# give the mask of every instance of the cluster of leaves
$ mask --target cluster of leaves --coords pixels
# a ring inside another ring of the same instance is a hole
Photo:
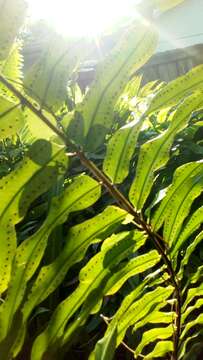
[[[0,352],[2,360],[8,360],[23,356],[21,352],[25,343],[30,345],[26,358],[38,360],[61,358],[78,340],[78,335],[85,329],[90,335],[94,334],[101,314],[106,330],[97,332],[91,343],[87,357],[92,360],[112,360],[117,347],[121,345],[128,349],[134,358],[154,359],[159,358],[178,360],[197,359],[197,349],[201,347],[203,318],[200,310],[203,304],[202,265],[191,260],[197,257],[203,236],[202,226],[203,212],[202,202],[203,172],[201,133],[201,110],[203,106],[203,65],[195,68],[185,75],[167,84],[151,83],[141,87],[141,77],[135,74],[153,54],[157,41],[157,33],[152,24],[148,26],[145,22],[133,23],[120,41],[97,69],[96,78],[85,95],[76,96],[77,85],[66,87],[75,72],[84,50],[78,43],[69,42],[53,32],[46,38],[43,49],[22,76],[20,45],[16,38],[24,21],[25,5],[23,0],[0,0],[0,140],[8,145],[14,135],[25,133],[26,148],[18,155],[14,165],[0,181],[0,223],[1,229],[0,238]],[[181,0],[145,0],[146,7],[162,11],[178,4]],[[29,322],[37,323],[37,328],[32,338],[28,339]],[[49,304],[50,313],[39,305]],[[71,100],[71,107],[66,107],[67,97]],[[40,317],[40,313],[44,316],[43,321],[37,321]]]

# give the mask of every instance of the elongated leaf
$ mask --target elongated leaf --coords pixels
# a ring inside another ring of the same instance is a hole
[[[156,5],[161,12],[164,12],[172,8],[177,6],[178,5],[182,4],[185,0],[156,0]]]
[[[203,294],[203,284],[200,284],[198,287],[192,288],[188,290],[187,296],[184,303],[183,302],[182,308],[182,312],[184,312],[185,311],[187,307],[190,303],[195,297],[202,296]]]
[[[11,265],[16,249],[16,240],[15,225],[23,219],[29,206],[33,201],[37,197],[48,189],[56,180],[61,166],[65,168],[66,167],[67,159],[64,152],[64,147],[60,147],[56,145],[52,145],[47,142],[39,141],[34,143],[30,150],[29,156],[24,159],[15,170],[6,177],[0,180],[0,195],[1,199],[0,208],[0,224],[1,228],[0,237],[1,248],[0,257],[0,272],[1,276],[0,281],[0,293],[6,289],[10,278]]]
[[[71,123],[68,132],[70,137],[72,137],[75,141],[85,145],[85,148],[92,151],[102,144],[108,131],[112,127],[113,121],[113,109],[118,99],[125,87],[131,74],[137,70],[147,61],[154,51],[157,40],[157,36],[155,31],[150,24],[150,28],[145,24],[137,25],[139,24],[133,25],[124,36],[120,43],[116,46],[97,72],[96,78],[85,98],[81,106],[78,107],[76,116]]]
[[[153,250],[148,253],[137,257],[129,261],[121,270],[116,272],[107,283],[106,288],[111,290],[107,291],[107,295],[112,295],[116,293],[121,287],[125,282],[130,277],[143,272],[152,267],[159,262],[160,258],[160,257],[156,250]],[[115,284],[114,286],[111,284]]]
[[[6,59],[7,57],[20,28],[23,24],[26,12],[27,6],[26,1],[22,0],[1,0],[0,3],[0,61]]]
[[[203,265],[198,267],[196,272],[189,278],[189,283],[192,284],[196,283],[197,282],[201,279],[201,277],[203,274]]]
[[[135,357],[139,356],[142,352],[145,346],[152,342],[156,341],[157,340],[163,340],[167,339],[172,336],[173,332],[173,327],[171,323],[168,327],[156,328],[149,330],[145,332],[144,333],[140,342],[135,351]]]
[[[149,354],[145,355],[145,359],[148,360],[153,360],[155,358],[163,357],[165,354],[170,352],[173,351],[173,345],[172,341],[161,341],[157,343],[153,351]]]
[[[198,325],[202,325],[203,323],[203,314],[201,314],[194,320],[193,320],[186,324],[186,325],[181,335],[180,339],[182,340],[190,329],[195,326]]]
[[[156,94],[151,103],[147,112],[149,114],[153,112],[160,111],[161,109],[168,108],[176,104],[187,95],[194,91],[198,89],[203,89],[203,65],[199,65],[188,72],[187,74],[177,78],[164,87]]]
[[[4,61],[0,62],[0,70],[3,75],[7,78],[10,79],[15,82],[15,87],[19,89],[20,88],[19,81],[20,83],[22,77],[22,73],[21,69],[22,67],[22,58],[20,54],[20,45],[21,44],[15,43],[12,48],[9,54],[9,55]],[[13,99],[17,100],[14,96],[4,85],[0,83],[0,90],[3,95],[5,95],[10,98]]]
[[[200,342],[198,342],[200,336],[202,336],[202,330],[195,332],[195,334],[191,336],[188,335],[186,339],[180,343],[179,354],[178,354],[180,359],[189,360],[196,360],[198,354],[197,350],[202,349],[202,341]],[[195,343],[192,343],[193,340],[195,340]],[[187,352],[187,347],[188,347],[188,351]],[[189,347],[188,345],[190,343]]]
[[[192,312],[200,308],[203,304],[203,298],[201,298],[197,300],[194,305],[187,307],[187,308],[183,314],[182,315],[182,319],[181,319],[183,324],[184,324],[186,319],[191,313]]]
[[[129,171],[130,162],[134,152],[139,132],[143,122],[143,117],[138,121],[136,120],[131,122],[125,126],[121,128],[113,135],[108,144],[107,149],[107,153],[103,165],[103,169],[105,173],[109,176],[113,183],[118,184],[123,182],[128,175]]]
[[[67,96],[67,83],[73,72],[77,67],[82,56],[84,56],[84,42],[75,43],[63,37],[59,34],[49,28],[44,39],[43,48],[37,59],[25,73],[24,83],[26,92],[40,103],[41,107],[47,108],[56,111],[63,106]]]
[[[30,142],[39,139],[51,140],[56,138],[56,134],[47,125],[41,121],[41,119],[28,109],[25,109],[24,112],[25,124],[26,130],[31,139]],[[56,127],[57,127],[57,123],[53,116],[47,112],[44,111],[44,113],[51,123]],[[58,142],[62,142],[61,141],[57,136]]]
[[[96,293],[92,291],[92,296],[90,293],[90,297],[88,297],[81,310],[79,318],[77,322],[73,322],[69,327],[66,332],[61,345],[65,345],[66,343],[74,333],[76,331],[79,324],[82,325],[84,324],[88,317],[90,312],[95,314],[95,306],[93,309],[93,304],[95,304]],[[115,292],[115,288],[116,286],[118,291],[119,289],[127,279],[127,276],[119,282],[119,286],[117,286],[117,282],[118,276],[113,277],[115,272],[121,273],[122,277],[122,271],[117,270],[117,268],[123,267],[123,273],[125,274],[126,266],[121,264],[121,266],[116,266],[115,271],[112,266],[111,275],[114,281],[108,280],[108,278],[104,279],[106,284],[100,286],[101,288],[104,287],[103,294],[109,295]],[[130,251],[135,251],[141,247],[146,239],[141,234],[139,235],[135,233],[137,238],[135,248]],[[105,250],[107,244],[109,250],[106,257],[109,261],[113,253],[114,248],[110,249],[109,246],[111,246],[111,237],[108,242],[107,240],[104,244],[103,250]],[[140,259],[140,266],[134,271],[137,273],[145,271],[147,267],[143,260]],[[101,293],[98,286],[97,292],[97,296],[101,297]],[[125,256],[128,254],[124,251],[120,260],[122,261],[123,256]],[[149,263],[148,268],[154,265],[154,263]],[[96,305],[96,311],[99,311],[98,305]],[[160,260],[156,256],[156,260],[154,262]],[[137,289],[137,293],[139,297],[139,289]],[[143,266],[141,266],[142,260],[143,262]],[[129,273],[130,277],[132,273]],[[127,240],[125,245],[127,245]],[[123,244],[118,244],[121,245]],[[128,251],[131,249],[127,250]],[[95,281],[96,283],[96,278]],[[111,289],[112,286],[112,291]]]
[[[134,325],[150,313],[157,304],[161,304],[163,308],[166,303],[166,301],[173,291],[173,287],[170,286],[166,288],[161,287],[157,287],[155,290],[148,292],[135,302],[131,302],[133,295],[131,294],[126,297],[121,306],[117,312],[114,316],[113,320],[107,330],[107,333],[116,320],[117,324],[118,322],[118,327],[117,346],[120,344],[124,337],[127,330],[130,326]],[[142,294],[139,293],[138,296]],[[125,308],[127,304],[127,309]],[[135,292],[136,295],[136,289]]]
[[[26,284],[37,268],[41,260],[44,253],[49,235],[54,228],[65,221],[70,212],[81,210],[93,204],[100,196],[100,185],[94,180],[87,176],[83,175],[78,177],[73,182],[58,199],[53,200],[51,208],[46,220],[38,232],[26,240],[18,247],[15,260],[12,279],[7,298],[0,308],[0,323],[2,326],[2,330],[0,335],[0,339],[4,338],[12,325],[12,319],[22,300],[26,289]],[[18,280],[20,276],[21,281]]]
[[[178,131],[182,130],[187,124],[189,120],[190,115],[193,111],[201,106],[203,100],[202,97],[202,93],[198,92],[185,99],[177,109],[171,116],[169,129],[156,138],[152,140],[145,143],[142,147],[139,155],[138,162],[136,170],[136,175],[135,179],[132,184],[129,195],[131,201],[137,210],[141,210],[148,196],[153,185],[155,175],[155,171],[159,169],[165,165],[169,159],[169,153],[175,137]]]
[[[184,268],[188,263],[188,261],[190,257],[196,248],[203,239],[203,231],[201,231],[195,238],[192,243],[188,246],[185,254],[183,259],[182,260],[180,269],[179,273],[179,277],[181,278],[183,274]]]
[[[117,327],[115,325],[114,327],[110,333],[105,337],[101,340],[97,342],[95,350],[95,360],[112,360],[114,357],[114,355],[116,347]]]
[[[163,323],[165,324],[172,323],[175,317],[176,316],[174,312],[162,312],[158,310],[158,309],[162,307],[162,304],[158,304],[152,313],[148,314],[147,316],[138,322],[137,322],[133,328],[133,332],[137,331],[140,328],[149,323],[152,324],[158,324]]]
[[[199,228],[203,221],[203,207],[201,207],[195,211],[190,218],[188,222],[183,230],[180,235],[177,242],[174,244],[173,245],[171,253],[172,257],[174,256],[177,251],[181,248],[193,232],[194,232]]]
[[[106,240],[102,246],[101,251],[91,259],[85,267],[81,270],[79,278],[80,284],[76,290],[62,303],[57,308],[47,328],[37,339],[34,345],[32,355],[32,360],[41,358],[43,354],[50,345],[56,346],[56,340],[61,338],[63,335],[65,327],[68,321],[81,305],[85,302],[78,321],[73,322],[67,329],[63,341],[65,343],[79,326],[79,325],[83,324],[99,300],[101,299],[105,292],[104,284],[112,275],[115,271],[115,266],[122,260],[132,251],[136,251],[143,243],[143,235],[136,231],[134,233],[126,232],[111,236],[110,238]]]
[[[164,222],[164,239],[171,244],[172,242],[176,240],[179,234],[184,220],[188,214],[193,201],[203,190],[203,162],[196,162],[192,163],[189,163],[182,166],[177,169],[173,178],[173,182],[160,206],[156,212],[152,220],[153,229],[157,230]]]
[[[17,134],[23,127],[24,123],[24,120],[23,113],[19,105],[19,101],[18,103],[13,102],[7,98],[3,96],[0,96],[0,140],[2,140],[10,137]]]
[[[114,110],[116,113],[118,112],[120,118],[128,120],[127,119],[127,118],[133,107],[131,104],[132,101],[136,101],[137,97],[140,87],[142,79],[142,75],[136,75],[138,76],[132,78],[127,84],[117,102],[115,106]]]
[[[50,293],[54,291],[59,284],[63,281],[64,277],[71,265],[81,260],[90,244],[100,241],[112,233],[122,222],[126,216],[126,212],[116,207],[107,207],[102,213],[91,219],[86,221],[83,223],[75,226],[69,230],[66,241],[66,245],[62,252],[52,264],[42,268],[36,281],[34,284],[27,301],[22,309],[24,320],[27,319],[32,310],[36,305],[44,300]]]

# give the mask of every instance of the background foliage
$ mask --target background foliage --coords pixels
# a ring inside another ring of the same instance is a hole
[[[202,202],[203,179],[202,108],[203,69],[202,65],[168,84],[157,81],[142,86],[142,78],[137,72],[153,54],[157,43],[157,32],[152,20],[154,11],[165,11],[183,1],[145,1],[142,6],[142,14],[152,21],[149,27],[146,22],[132,23],[107,57],[98,66],[95,78],[89,89],[83,95],[76,82],[79,66],[91,46],[72,39],[65,39],[51,29],[46,29],[43,44],[31,62],[26,60],[26,48],[36,34],[21,36],[26,13],[26,3],[21,0],[1,0],[0,7],[0,178],[0,275],[0,352],[2,360],[19,359],[43,360],[68,357],[101,360],[126,358],[149,359],[197,359],[201,347],[203,318],[201,312],[203,303],[201,242],[203,237],[202,226],[203,213]]]

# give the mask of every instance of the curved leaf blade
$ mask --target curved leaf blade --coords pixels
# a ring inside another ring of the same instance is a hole
[[[177,169],[174,175],[172,184],[167,192],[166,196],[161,203],[152,220],[152,225],[154,230],[158,230],[164,222],[164,239],[171,245],[177,238],[179,234],[184,220],[188,214],[191,206],[195,198],[202,192],[203,188],[203,162],[199,162],[188,163],[182,166]]]
[[[9,54],[11,48],[20,28],[23,24],[25,17],[27,9],[27,5],[26,1],[22,0],[1,0],[0,3],[0,61],[5,60]]]
[[[0,195],[2,200],[0,204],[0,224],[1,228],[0,239],[1,244],[0,261],[0,272],[1,276],[0,281],[0,293],[6,290],[10,278],[11,266],[16,249],[16,240],[15,225],[21,221],[25,215],[30,204],[40,195],[51,187],[56,181],[61,168],[66,168],[67,158],[64,152],[64,147],[48,143],[49,142],[37,141],[30,149],[29,155],[24,159],[13,172],[0,180]]]
[[[157,42],[157,34],[150,24],[150,28],[145,24],[133,25],[123,37],[119,44],[113,50],[101,66],[97,73],[96,78],[85,98],[82,104],[78,107],[76,117],[71,123],[68,130],[69,136],[74,140],[83,144],[88,151],[92,151],[102,144],[107,133],[112,126],[113,122],[113,110],[117,100],[124,89],[129,79],[130,75],[141,67],[150,57],[153,53]]]
[[[104,160],[103,166],[103,170],[108,176],[114,184],[119,184],[123,182],[128,175],[129,171],[130,162],[134,152],[137,140],[142,123],[143,117],[139,121],[135,120],[126,125],[118,130],[112,137],[108,143],[106,156]]]
[[[203,102],[202,97],[202,93],[197,92],[184,100],[176,110],[170,117],[170,125],[168,129],[162,134],[156,138],[149,141],[144,144],[141,148],[136,169],[136,176],[131,186],[129,196],[130,200],[138,211],[142,209],[150,193],[153,183],[155,176],[155,172],[166,164],[169,159],[170,153],[169,153],[175,137],[179,131],[183,129],[187,124],[189,120],[191,114],[194,110],[199,108]]]

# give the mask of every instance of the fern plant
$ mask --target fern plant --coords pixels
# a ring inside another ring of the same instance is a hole
[[[1,295],[0,316],[0,352],[2,360],[15,359],[20,353],[26,340],[28,323],[35,309],[60,287],[70,269],[77,264],[80,270],[75,286],[56,306],[48,321],[33,342],[28,358],[35,360],[62,358],[91,316],[101,313],[107,329],[96,343],[88,358],[92,360],[112,360],[118,346],[123,345],[136,359],[152,359],[159,358],[176,360],[197,358],[195,349],[201,346],[203,317],[200,310],[203,304],[202,266],[196,266],[190,273],[190,262],[203,238],[202,226],[203,212],[202,202],[203,178],[203,162],[199,160],[183,164],[176,169],[169,184],[164,188],[157,186],[160,171],[168,166],[175,138],[187,126],[192,114],[202,108],[203,66],[198,66],[185,75],[167,84],[148,84],[141,89],[139,77],[129,80],[153,54],[157,41],[156,27],[144,21],[133,24],[127,31],[120,42],[103,62],[97,71],[95,80],[84,97],[71,112],[63,112],[66,99],[66,84],[77,67],[79,57],[83,55],[78,46],[64,46],[64,38],[50,36],[43,52],[22,78],[22,73],[19,41],[15,40],[23,23],[25,6],[23,0],[1,0],[0,5],[0,132],[1,140],[11,138],[26,128],[29,145],[22,159],[9,174],[0,180],[1,205],[0,220],[1,228],[0,239],[0,291]],[[42,224],[31,234],[19,242],[18,226],[23,220],[35,200],[45,193],[50,193]],[[76,216],[92,206],[104,196],[104,189],[109,195],[108,205],[82,222],[69,226],[67,221],[70,215]],[[63,247],[50,263],[43,263],[52,233],[62,226],[63,230]],[[103,313],[103,301],[119,294],[129,280],[137,279],[125,293],[111,317]],[[148,127],[156,114],[158,124],[164,121],[165,129],[153,135],[138,148],[137,144],[144,128]],[[145,1],[146,9],[166,10],[182,1]],[[106,142],[106,152],[102,167],[98,166],[89,158]],[[123,127],[117,128],[114,122],[114,109],[130,114]],[[75,176],[71,176],[75,158],[79,159],[83,170]],[[127,112],[122,95],[133,91],[133,99],[128,102]],[[84,265],[85,254],[96,243],[96,251]],[[130,346],[126,342],[129,329],[135,341]],[[134,171],[133,179],[128,175]]]

